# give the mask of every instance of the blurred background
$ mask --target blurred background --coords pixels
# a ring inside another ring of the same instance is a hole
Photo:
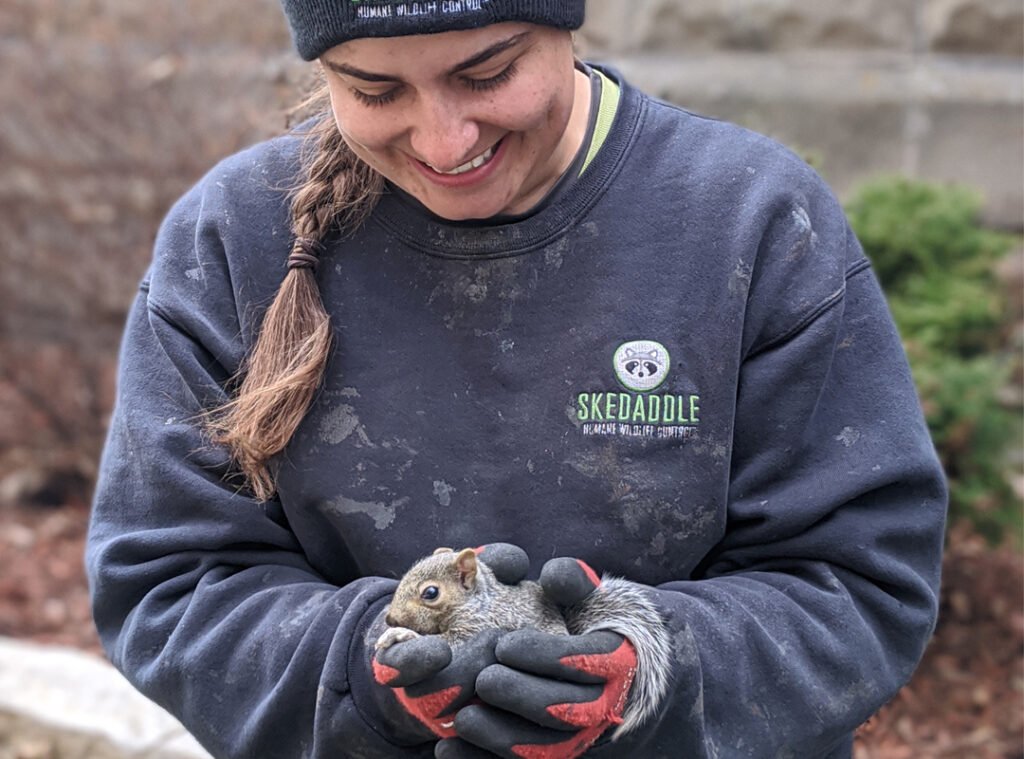
[[[740,123],[784,142],[811,163],[837,191],[882,280],[914,367],[917,386],[953,491],[941,619],[932,645],[914,681],[860,732],[856,759],[915,759],[919,757],[1024,757],[1024,582],[1022,578],[1022,331],[1024,199],[1024,5],[1018,0],[592,0],[577,43],[584,58],[614,66],[640,88],[694,111]],[[295,56],[276,0],[0,0],[0,635],[99,651],[90,620],[80,555],[88,505],[113,394],[120,331],[161,219],[175,199],[222,156],[281,131],[312,71]]]

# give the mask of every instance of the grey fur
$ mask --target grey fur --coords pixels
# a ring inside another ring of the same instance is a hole
[[[613,741],[637,728],[657,711],[667,691],[670,670],[671,645],[668,633],[662,618],[644,586],[620,578],[604,575],[597,589],[579,603],[568,608],[565,612],[569,633],[582,634],[599,630],[610,630],[621,634],[633,644],[637,657],[637,669],[621,723],[612,734]]]
[[[476,589],[467,595],[465,605],[454,611],[447,631],[440,634],[452,645],[457,645],[488,629],[495,628],[507,631],[528,627],[533,627],[544,632],[555,634],[568,634],[566,623],[556,605],[547,599],[538,583],[524,580],[514,585],[506,585],[496,579],[491,569],[482,562],[478,562],[478,575]]]

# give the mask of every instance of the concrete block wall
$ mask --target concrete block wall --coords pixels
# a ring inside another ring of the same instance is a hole
[[[1024,5],[1018,0],[845,0],[841,3],[789,0],[589,0],[587,21],[577,40],[585,57],[614,65],[641,88],[691,110],[748,126],[782,141],[812,161],[842,197],[867,177],[896,172],[932,180],[961,182],[980,188],[986,196],[985,215],[990,222],[1012,229],[1024,229]]]

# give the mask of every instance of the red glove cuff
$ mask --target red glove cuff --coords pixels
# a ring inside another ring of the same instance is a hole
[[[417,697],[410,696],[402,687],[392,689],[397,699],[404,709],[440,738],[451,738],[456,736],[453,724],[454,715],[446,714],[449,707],[461,693],[461,687],[456,685],[448,688],[436,691]],[[374,657],[372,664],[374,677],[377,683],[385,686],[400,674],[397,669],[383,665]]]
[[[574,726],[585,727],[601,724],[605,727],[622,722],[622,715],[636,671],[637,662],[635,649],[628,639],[623,638],[623,642],[616,650],[609,653],[567,656],[559,661],[566,666],[603,678],[606,682],[602,696],[593,702],[551,705],[548,710],[553,715]]]
[[[523,759],[572,759],[579,756],[592,746],[609,727],[622,722],[622,715],[636,671],[636,648],[624,637],[622,644],[611,653],[567,656],[561,659],[561,663],[587,673],[602,677],[606,682],[602,695],[592,702],[554,704],[547,708],[550,714],[567,723],[582,728],[565,741],[556,744],[538,745],[514,745],[511,752]],[[590,568],[580,562],[585,569]]]

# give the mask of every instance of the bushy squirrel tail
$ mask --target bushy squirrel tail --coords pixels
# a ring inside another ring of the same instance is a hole
[[[623,713],[623,721],[612,734],[612,741],[634,730],[656,713],[667,691],[670,673],[671,645],[664,621],[644,587],[624,579],[605,575],[596,589],[582,601],[564,610],[570,634],[583,634],[599,630],[610,630],[626,637],[634,646],[637,658],[637,670],[628,701]]]

